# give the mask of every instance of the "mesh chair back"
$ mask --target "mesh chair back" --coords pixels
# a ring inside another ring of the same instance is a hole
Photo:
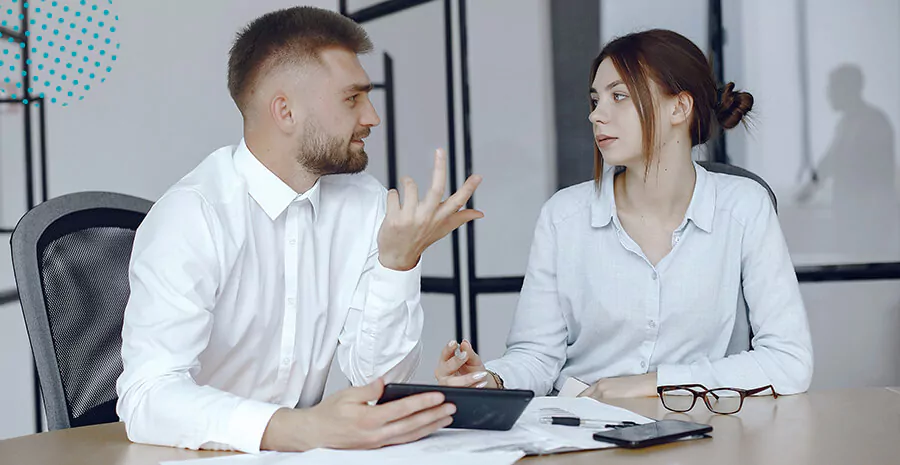
[[[123,317],[129,293],[128,268],[135,231],[152,205],[150,201],[121,194],[98,192],[85,192],[67,195],[50,200],[32,209],[20,220],[11,237],[13,267],[26,325],[36,364],[50,430],[118,421],[115,411],[116,398],[115,383],[123,368],[120,354]]]

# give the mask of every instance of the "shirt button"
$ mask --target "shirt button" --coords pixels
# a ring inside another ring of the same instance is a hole
[[[294,245],[296,245],[296,239],[290,239],[289,242],[289,244],[293,246]]]
[[[641,368],[646,368],[646,362],[642,361],[640,365],[641,365]]]
[[[282,364],[284,365],[288,365],[290,363],[290,359],[289,358],[285,358],[282,360]]]
[[[295,299],[293,298],[288,298],[287,301],[289,305],[293,306],[295,302]]]
[[[659,273],[655,272],[652,274],[652,278],[654,281],[658,279],[658,274]]]
[[[649,323],[650,328],[655,328],[656,326],[656,322],[652,320]]]

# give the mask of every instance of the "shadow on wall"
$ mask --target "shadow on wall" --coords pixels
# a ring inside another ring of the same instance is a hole
[[[826,227],[824,242],[819,242],[818,247],[825,246],[827,250],[808,251],[838,254],[844,262],[860,262],[898,260],[898,246],[900,242],[900,216],[895,185],[894,130],[885,112],[863,99],[864,75],[857,65],[845,63],[830,72],[827,96],[829,103],[840,116],[826,153],[816,167],[819,180],[810,182],[799,190],[797,197],[798,207],[810,206],[821,198],[830,208],[830,221],[821,224]]]

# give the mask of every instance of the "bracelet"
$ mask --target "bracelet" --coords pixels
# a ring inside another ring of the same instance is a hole
[[[492,371],[488,370],[487,369],[488,372],[493,378],[498,389],[505,389],[503,380],[502,379],[498,374]]]

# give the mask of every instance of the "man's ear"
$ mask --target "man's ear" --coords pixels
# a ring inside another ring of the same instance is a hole
[[[268,112],[275,124],[281,131],[289,133],[295,131],[299,115],[292,109],[291,102],[284,93],[277,93],[270,101],[268,107]]]

